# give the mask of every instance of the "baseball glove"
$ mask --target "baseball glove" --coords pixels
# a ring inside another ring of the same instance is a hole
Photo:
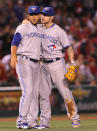
[[[74,82],[75,78],[76,80],[78,70],[79,70],[78,66],[74,65],[71,65],[68,69],[67,73],[64,75],[66,79],[70,81],[70,82]]]

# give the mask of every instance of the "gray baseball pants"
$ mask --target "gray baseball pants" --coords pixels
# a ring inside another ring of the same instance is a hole
[[[40,69],[39,62],[36,63],[24,58],[23,59],[21,55],[19,56],[17,56],[18,62],[16,66],[16,70],[20,84],[21,89],[22,93],[22,95],[20,99],[19,110],[19,116],[17,120],[17,124],[19,122],[28,122],[29,125],[33,124],[35,125],[37,120],[38,110],[38,99],[39,91],[40,75]]]
[[[66,81],[64,81],[64,75],[66,72],[64,59],[62,57],[60,60],[50,63],[46,64],[46,63],[41,62],[41,67],[40,65],[41,71],[40,69],[41,73],[41,77],[40,92],[40,108],[41,112],[40,117],[40,124],[42,124],[48,126],[49,126],[49,124],[51,116],[51,111],[49,97],[51,93],[52,84],[51,83],[51,79],[50,79],[51,77],[55,85],[59,91],[62,96],[64,100],[64,103],[66,107],[68,116],[71,118],[69,119],[78,119],[79,117],[79,115],[77,113],[77,108],[75,104],[74,99]]]

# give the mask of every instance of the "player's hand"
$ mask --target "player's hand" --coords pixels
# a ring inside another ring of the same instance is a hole
[[[67,73],[64,75],[66,79],[70,81],[70,82],[74,82],[74,80],[75,80],[77,76],[77,72],[79,71],[79,67],[75,65],[71,65],[68,69]]]
[[[17,57],[16,56],[12,56],[11,58],[10,65],[12,68],[15,68],[17,63]]]
[[[28,24],[29,21],[26,19],[22,21],[22,24]]]

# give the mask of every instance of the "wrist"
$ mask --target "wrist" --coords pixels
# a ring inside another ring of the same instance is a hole
[[[71,60],[71,64],[75,64],[75,61],[73,60]]]
[[[11,58],[17,58],[17,56],[16,55],[12,55]]]

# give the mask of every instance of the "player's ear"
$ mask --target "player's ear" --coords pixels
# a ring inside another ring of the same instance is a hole
[[[54,18],[54,16],[51,16],[52,21]]]

